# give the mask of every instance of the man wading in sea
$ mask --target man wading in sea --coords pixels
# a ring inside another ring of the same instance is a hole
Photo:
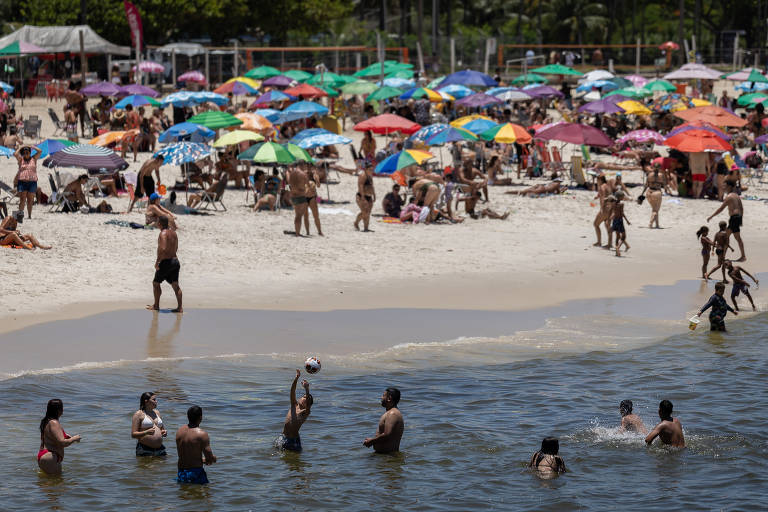
[[[290,409],[286,416],[282,435],[278,438],[277,445],[278,449],[300,452],[302,449],[299,430],[310,414],[310,410],[313,403],[313,398],[309,391],[309,381],[303,380],[302,385],[305,391],[305,396],[296,401],[296,389],[298,380],[300,376],[300,370],[297,369],[290,391]]]
[[[661,421],[648,435],[644,441],[650,446],[655,438],[659,437],[664,444],[676,447],[685,447],[685,442],[681,423],[678,419],[672,417],[673,404],[667,400],[662,400],[659,405],[659,416]]]
[[[633,404],[631,400],[622,400],[619,406],[619,410],[622,417],[620,430],[625,431],[640,432],[638,433],[647,434],[647,429],[639,416],[633,414]]]
[[[400,399],[400,391],[396,388],[387,388],[382,396],[381,405],[386,408],[386,412],[381,416],[376,436],[370,438],[366,438],[363,443],[366,447],[373,447],[376,453],[390,453],[399,451],[399,447],[404,428],[404,421],[401,413],[396,406]]]
[[[209,434],[199,427],[202,420],[202,409],[198,406],[193,406],[188,409],[187,414],[189,423],[178,430],[176,436],[176,441],[178,457],[178,467],[177,482],[182,483],[207,484],[208,480],[203,465],[211,465],[217,460],[210,446]]]
[[[178,284],[180,264],[176,256],[178,247],[178,237],[174,230],[169,228],[169,219],[165,216],[159,216],[159,222],[161,230],[158,240],[157,257],[155,265],[156,272],[153,281],[154,303],[146,309],[155,310],[159,310],[159,303],[161,295],[161,283],[166,280],[172,287],[177,299],[177,308],[171,311],[179,314],[183,312],[182,305],[182,292]]]

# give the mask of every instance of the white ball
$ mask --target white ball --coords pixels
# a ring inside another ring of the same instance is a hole
[[[309,357],[305,362],[305,367],[306,371],[310,374],[314,374],[319,372],[321,368],[321,363],[319,359],[315,357]]]

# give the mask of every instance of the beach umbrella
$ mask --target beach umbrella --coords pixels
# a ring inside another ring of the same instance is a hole
[[[122,88],[110,82],[102,81],[100,82],[88,85],[82,88],[79,92],[86,96],[92,97],[93,96],[116,96]]]
[[[653,142],[657,144],[663,144],[666,137],[655,131],[647,129],[642,129],[629,132],[616,141],[621,145],[622,145],[630,141],[634,141],[643,143],[648,142]]]
[[[749,74],[745,81],[752,83],[768,83],[768,78],[756,69],[752,69]]]
[[[679,69],[665,75],[663,78],[667,80],[682,80],[707,79],[716,80],[720,78],[721,73],[704,65],[695,63],[690,63],[684,65]]]
[[[225,105],[229,103],[229,99],[223,95],[210,91],[197,91],[190,93],[190,96],[195,102],[199,103],[203,103],[210,102],[216,105],[220,106]]]
[[[420,87],[410,89],[400,95],[400,99],[418,99],[425,98],[432,102],[441,102],[445,99],[437,92],[431,89]]]
[[[531,142],[532,138],[529,132],[522,126],[512,123],[505,123],[491,128],[481,133],[480,138],[488,141],[492,140],[496,142],[508,144],[516,142],[520,144],[526,144]]]
[[[738,98],[737,103],[739,105],[744,106],[748,105],[752,103],[761,103],[767,99],[768,99],[768,94],[757,92],[743,95]]]
[[[365,102],[373,102],[387,99],[400,96],[403,92],[403,90],[398,88],[385,86],[379,88],[365,98]]]
[[[437,123],[428,125],[421,128],[409,136],[409,140],[419,140],[424,141],[436,134],[442,131],[451,127],[452,126],[447,124],[441,123]]]
[[[296,158],[282,145],[272,142],[264,142],[252,146],[244,152],[239,154],[237,158],[241,160],[245,160],[265,164],[290,164],[295,162]]]
[[[434,89],[439,88],[439,87],[445,79],[446,78],[444,75],[436,78],[429,82],[426,86],[427,88]],[[444,84],[446,85],[444,86],[450,85],[452,84]]]
[[[261,84],[260,82],[251,78],[243,76],[234,77],[226,81],[225,84],[228,84],[234,82],[239,82],[249,86],[254,89],[258,89]]]
[[[20,40],[18,40],[0,49],[0,56],[23,55],[31,54],[50,53],[51,52],[33,44]]]
[[[687,152],[722,151],[728,151],[733,148],[728,142],[708,131],[704,130],[692,130],[669,137],[664,141],[666,145],[680,151]]]
[[[325,85],[321,84],[316,86],[317,87],[327,93],[328,97],[334,98],[339,96],[340,92],[329,85]]]
[[[472,108],[477,108],[489,106],[489,105],[503,103],[503,101],[499,98],[482,93],[476,93],[456,101],[456,105]]]
[[[492,95],[503,101],[508,102],[526,101],[532,99],[530,95],[523,91],[512,88],[509,88],[509,90],[498,92]]]
[[[478,118],[470,121],[462,125],[461,127],[472,132],[472,133],[479,134],[484,132],[496,126],[499,124],[491,120],[487,119]],[[451,126],[455,126],[452,122]]]
[[[0,81],[0,88],[7,93],[10,94],[14,91],[14,86],[11,85],[3,81]]]
[[[564,97],[562,92],[552,87],[548,86],[542,86],[540,85],[532,87],[523,89],[525,93],[529,95],[533,98],[558,97]]]
[[[615,77],[615,75],[609,71],[600,69],[597,69],[584,74],[580,81],[590,82],[594,81],[607,80],[611,79]]]
[[[613,142],[607,135],[597,128],[587,125],[566,122],[558,124],[540,131],[536,133],[536,138],[547,140],[556,140],[581,145],[603,147],[611,146]]]
[[[44,158],[61,150],[65,148],[76,144],[77,143],[64,139],[47,139],[42,142],[36,145],[35,147],[40,150],[41,153],[39,158]],[[12,156],[13,152],[12,150],[11,155],[4,155],[7,156]]]
[[[188,119],[187,122],[199,124],[213,130],[226,127],[235,126],[243,124],[243,121],[229,113],[220,111],[207,111],[196,115]]]
[[[277,75],[262,81],[262,86],[277,87],[289,87],[296,84],[297,81],[287,76],[283,75]]]
[[[298,69],[294,69],[283,72],[282,74],[298,82],[303,82],[309,79],[313,75],[305,71]]]
[[[378,86],[372,82],[364,80],[357,80],[357,81],[347,84],[341,87],[341,93],[349,95],[366,95],[370,94],[378,89]]]
[[[648,89],[635,87],[627,87],[609,92],[604,95],[604,97],[613,95],[618,94],[632,98],[642,98],[650,96],[654,93]]]
[[[667,135],[667,138],[687,131],[696,130],[702,130],[707,131],[725,140],[731,140],[731,136],[725,132],[707,122],[695,121],[691,122],[686,122],[670,131]]]
[[[302,161],[311,163],[315,162],[311,155],[304,149],[297,145],[292,143],[287,143],[283,145],[288,152],[293,156],[296,162]]]
[[[128,104],[135,108],[141,106],[145,105],[149,105],[155,107],[159,107],[162,105],[161,102],[154,99],[150,97],[141,95],[131,95],[127,96],[116,103],[113,108],[116,109],[124,109]]]
[[[649,82],[645,84],[642,88],[652,91],[671,92],[676,91],[676,86],[670,82],[666,80],[661,79],[657,79]]]
[[[158,136],[158,142],[165,143],[182,141],[201,142],[205,142],[214,138],[215,132],[209,128],[196,123],[184,122],[172,126]]]
[[[616,84],[618,88],[623,88],[634,87],[634,83],[629,80],[625,78],[621,77],[613,77],[615,78],[608,79],[609,82]]]
[[[334,133],[322,128],[313,128],[304,130],[295,135],[290,142],[304,149],[309,149],[313,148],[339,144],[348,144],[352,142],[352,139]]]
[[[618,85],[611,81],[607,80],[598,80],[594,81],[588,81],[584,82],[576,88],[576,91],[579,92],[589,91],[593,89],[603,89],[610,90],[617,89]]]
[[[237,144],[246,141],[263,141],[265,137],[253,131],[240,129],[236,129],[225,134],[215,141],[212,145],[214,147],[224,147]]]
[[[273,102],[292,101],[296,99],[295,97],[289,95],[277,90],[273,90],[265,93],[257,97],[250,106],[249,108],[254,108],[260,105],[266,105]]]
[[[128,167],[128,163],[112,150],[94,145],[86,144],[75,144],[50,155],[44,160],[43,165],[46,167],[67,167],[82,168],[91,171],[112,171],[124,169]]]
[[[0,146],[0,156],[4,156],[9,158],[15,155],[15,150],[4,146]]]
[[[478,139],[476,135],[470,131],[464,128],[457,128],[448,126],[447,128],[436,133],[425,140],[425,144],[429,146],[439,146],[450,142],[469,141],[474,141]]]
[[[401,89],[406,89],[411,88],[415,86],[415,82],[413,80],[409,80],[400,78],[386,78],[382,81],[376,82],[376,85],[382,87],[393,87]]]
[[[581,76],[583,74],[570,67],[559,64],[552,64],[530,70],[534,73],[542,74],[558,75],[562,75]]]
[[[120,96],[139,95],[146,96],[152,98],[156,98],[160,95],[157,91],[149,87],[137,84],[129,84],[129,85],[121,87],[119,92],[115,95]]]
[[[596,101],[590,102],[578,108],[578,112],[597,114],[609,114],[623,112],[623,109],[618,106],[616,102],[614,102],[609,99],[604,99]]]
[[[403,79],[412,80],[414,76],[414,72],[411,70],[404,69],[402,70],[394,71],[394,72],[387,74],[385,78],[399,78]]]
[[[678,94],[668,94],[652,100],[648,105],[650,109],[656,112],[672,112],[685,109],[694,106],[692,99],[687,96]]]
[[[176,107],[183,107],[198,104],[194,96],[194,93],[190,91],[177,91],[166,96],[160,100],[163,107],[167,107],[168,105],[172,105]]]
[[[691,100],[694,107],[705,106],[711,105],[713,104],[709,101],[701,98],[692,98]]]
[[[243,82],[237,81],[238,80],[226,83],[219,87],[214,89],[214,93],[223,95],[226,94],[231,93],[234,95],[243,95],[254,94],[258,92],[258,90]]]
[[[301,118],[312,117],[310,116],[317,115],[322,116],[328,114],[328,108],[318,103],[309,101],[299,101],[289,106],[282,111],[284,113],[297,114],[301,114]]]
[[[272,128],[272,121],[261,115],[255,112],[251,113],[247,112],[235,114],[234,117],[244,123],[238,127],[241,130],[248,130],[258,132],[264,132]]]
[[[329,95],[323,90],[308,84],[300,84],[298,85],[284,90],[285,93],[297,97],[301,96],[307,98],[317,98]]]
[[[89,140],[88,144],[105,147],[123,140],[128,135],[135,135],[139,133],[139,129],[132,129],[134,130],[120,131],[112,131],[103,133]]]
[[[436,89],[440,92],[444,92],[456,98],[462,98],[475,93],[473,90],[463,85],[455,84],[448,84],[450,85],[441,86]]]
[[[382,72],[382,62],[376,62],[354,73],[353,76],[358,77],[374,77],[379,76]],[[414,65],[408,64],[403,64],[393,60],[385,60],[384,62],[383,71],[385,75],[406,69],[412,69]]]
[[[200,143],[183,141],[170,144],[153,153],[153,158],[163,157],[163,165],[180,165],[197,161],[211,155],[212,149],[208,145]]]
[[[339,74],[338,79],[343,83],[340,85],[344,85],[356,82],[362,79],[359,78],[351,75],[347,75]]]
[[[748,67],[741,70],[734,72],[725,74],[720,77],[722,78],[735,81],[746,81],[753,71],[755,71],[761,75],[761,71],[757,68]]]
[[[626,75],[624,78],[630,82],[633,86],[638,87],[642,87],[648,83],[648,79],[640,75],[633,74],[631,75]]]
[[[279,75],[282,73],[275,68],[270,66],[259,66],[248,71],[244,76],[248,78],[255,79],[264,79]]]
[[[525,84],[542,84],[548,82],[547,78],[539,74],[533,73],[528,73],[516,77],[510,82],[514,85]]]
[[[406,167],[414,165],[419,165],[425,161],[435,157],[431,153],[419,150],[403,150],[388,157],[381,161],[376,167],[374,172],[378,174],[391,174]]]
[[[256,109],[253,113],[266,119],[272,123],[276,122],[279,118],[281,113],[279,110],[265,108],[263,109]]]
[[[739,117],[720,107],[714,106],[705,106],[701,107],[696,107],[678,112],[674,112],[676,116],[687,121],[702,121],[707,122],[715,126],[726,126],[741,127],[747,124],[747,121]]]
[[[632,100],[617,103],[617,106],[624,110],[625,113],[629,115],[649,115],[653,112],[640,102]]]
[[[455,84],[468,86],[491,87],[499,85],[496,81],[487,74],[467,69],[468,70],[459,71],[446,76],[440,85],[450,85]]]
[[[143,73],[157,74],[165,72],[165,67],[161,64],[157,62],[151,61],[141,61],[138,65],[139,70]],[[135,73],[136,69],[136,64],[131,68]]]
[[[329,85],[333,87],[342,85],[346,82],[341,76],[335,73],[328,71],[324,71],[326,72],[317,73],[305,81],[305,83],[316,86],[323,85]]]
[[[371,131],[377,134],[388,134],[397,132],[401,132],[405,134],[412,134],[422,127],[418,124],[395,114],[382,114],[370,118],[355,125],[353,130],[360,131]]]
[[[201,84],[206,84],[207,82],[206,77],[200,72],[195,70],[191,70],[184,73],[177,78],[177,82],[191,82]]]
[[[490,117],[480,114],[471,114],[456,119],[450,123],[450,126],[457,127],[465,127],[469,123],[478,120],[489,122],[495,125],[497,124]],[[487,127],[490,128],[490,125]]]

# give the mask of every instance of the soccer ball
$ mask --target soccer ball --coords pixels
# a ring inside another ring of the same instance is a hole
[[[319,359],[315,357],[309,357],[305,362],[305,367],[306,371],[310,374],[314,374],[319,372],[321,368],[321,363]]]

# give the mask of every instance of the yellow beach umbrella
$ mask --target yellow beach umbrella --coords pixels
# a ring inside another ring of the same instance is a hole
[[[123,140],[126,136],[138,134],[139,130],[135,129],[134,130],[122,131],[112,131],[104,133],[90,140],[88,143],[94,145],[105,147],[113,143],[119,142]]]
[[[694,106],[695,107],[712,105],[712,103],[706,100],[698,98],[694,98],[691,100]]]
[[[227,84],[233,82],[238,81],[247,85],[255,89],[259,88],[262,82],[243,76],[239,77],[235,77],[228,80],[224,83]]]
[[[477,119],[481,119],[489,121],[494,122],[490,117],[478,114],[472,114],[474,115],[469,115],[461,117],[457,119],[450,123],[450,125],[457,128],[462,127],[466,124]]]
[[[238,129],[239,130],[234,130],[225,134],[212,144],[215,147],[223,147],[238,144],[244,141],[261,141],[265,138],[260,134],[250,130]]]
[[[652,112],[640,102],[632,100],[620,102],[616,105],[624,110],[626,114],[635,115],[650,115]]]

